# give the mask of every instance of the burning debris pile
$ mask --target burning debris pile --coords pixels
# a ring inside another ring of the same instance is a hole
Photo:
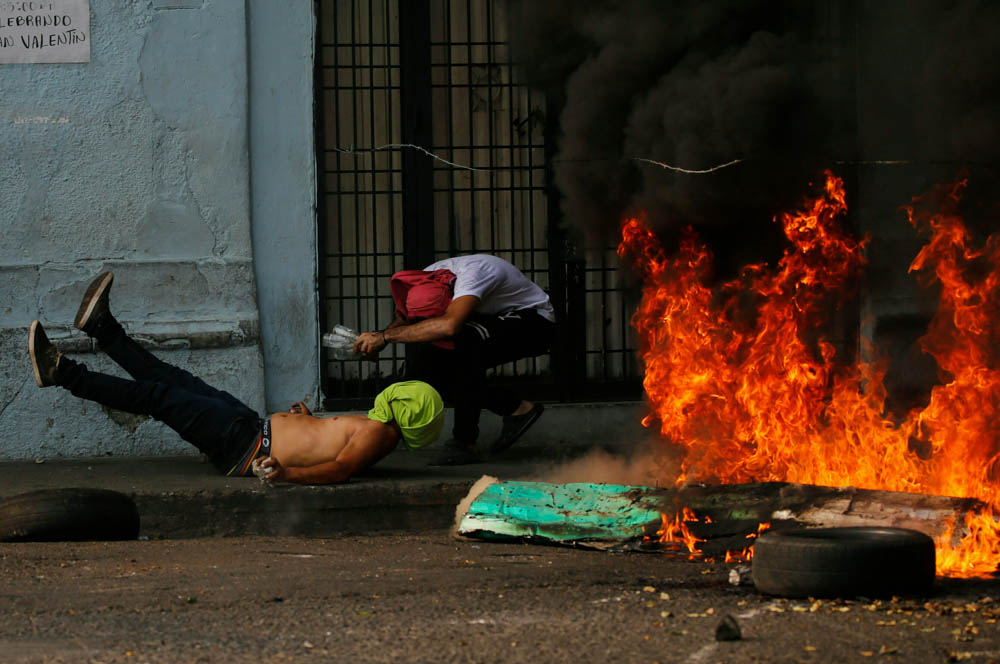
[[[867,302],[891,296],[897,275],[884,253],[899,251],[895,231],[873,228],[872,240],[854,238],[839,223],[848,208],[843,183],[830,173],[816,196],[791,213],[809,179],[823,166],[842,165],[866,192],[864,219],[879,222],[914,192],[964,169],[986,190],[995,189],[1000,131],[1000,71],[993,65],[998,5],[967,0],[945,3],[924,0],[830,5],[742,0],[707,3],[637,0],[622,3],[513,0],[510,5],[512,48],[527,84],[547,92],[560,129],[553,170],[564,217],[593,240],[612,237],[624,215],[619,255],[634,265],[644,284],[642,301],[634,317],[651,413],[644,424],[660,433],[667,454],[684,459],[679,478],[664,469],[659,482],[678,485],[784,482],[977,499],[984,507],[961,513],[936,539],[938,573],[956,576],[994,574],[1000,561],[1000,430],[998,423],[1000,238],[976,246],[966,226],[981,219],[958,213],[960,197],[972,203],[979,194],[963,182],[932,192],[905,209],[911,225],[927,239],[909,266],[922,285],[938,290],[938,308],[919,346],[936,363],[940,381],[918,406],[897,407],[888,361],[873,344],[878,331],[857,343],[831,334],[827,315],[856,294],[871,249],[872,271],[893,276],[868,283]],[[666,512],[659,537],[695,542],[707,515],[682,502]]]
[[[1000,562],[1000,430],[1000,369],[997,365],[1000,319],[1000,236],[976,248],[956,209],[966,182],[936,190],[905,208],[910,224],[928,239],[909,267],[926,285],[939,288],[939,308],[920,345],[939,365],[941,378],[925,404],[897,417],[886,408],[886,362],[871,348],[857,359],[842,357],[823,331],[826,314],[850,296],[864,266],[865,240],[854,240],[838,223],[847,209],[842,181],[828,171],[820,193],[794,212],[777,215],[789,245],[777,265],[748,264],[738,278],[710,288],[711,251],[689,230],[674,255],[668,257],[652,232],[636,218],[624,223],[619,253],[642,273],[643,298],[633,318],[645,371],[644,386],[650,411],[643,425],[658,430],[664,453],[681,457],[679,474],[663,463],[658,488],[593,484],[485,483],[459,512],[458,534],[489,539],[514,537],[608,548],[665,548],[693,558],[745,561],[752,557],[752,540],[764,530],[794,527],[893,526],[917,530],[935,537],[937,573],[958,578],[994,574]]]
[[[455,533],[462,537],[490,540],[523,540],[572,545],[588,548],[662,552],[693,560],[735,562],[750,561],[756,537],[769,530],[783,531],[818,527],[837,528],[846,527],[887,526],[910,529],[937,536],[945,533],[949,523],[983,507],[977,500],[907,493],[772,482],[732,485],[709,485],[693,484],[675,488],[664,488],[607,484],[504,481],[486,475],[475,484],[456,512]]]
[[[837,223],[846,210],[843,182],[828,172],[822,193],[806,202],[799,211],[777,216],[790,246],[776,266],[749,264],[738,278],[712,289],[705,284],[712,253],[691,231],[685,235],[676,254],[667,257],[654,234],[635,218],[624,223],[619,254],[633,262],[644,281],[642,301],[633,319],[645,368],[644,386],[652,413],[643,422],[684,452],[680,482],[720,483],[789,482],[977,498],[987,507],[969,514],[936,539],[938,573],[954,576],[994,574],[1000,561],[1000,529],[995,518],[1000,502],[1000,419],[1000,370],[997,353],[1000,330],[1000,239],[991,237],[982,248],[971,246],[970,235],[955,210],[966,182],[929,194],[906,209],[910,223],[929,240],[909,266],[927,285],[940,288],[939,309],[920,345],[938,364],[942,378],[926,405],[896,419],[886,412],[885,361],[845,361],[821,332],[825,314],[849,293],[864,264],[864,241],[853,240]]]

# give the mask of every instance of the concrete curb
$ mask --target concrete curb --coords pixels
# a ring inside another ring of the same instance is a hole
[[[329,537],[392,532],[422,533],[446,530],[452,525],[456,505],[466,494],[472,482],[443,482],[431,486],[381,485],[376,492],[364,485],[339,487],[334,490],[324,487],[299,487],[283,486],[260,490],[239,490],[201,495],[187,492],[161,495],[151,494],[133,495],[141,517],[141,538],[168,539],[202,537],[269,536],[293,536]]]
[[[8,479],[0,489],[0,499],[36,490],[70,487],[108,488],[129,495],[137,504],[141,522],[140,537],[148,539],[280,535],[327,537],[393,532],[421,533],[446,531],[452,525],[455,509],[476,479],[485,473],[524,478],[532,474],[533,462],[523,459],[448,468],[428,467],[429,453],[394,452],[373,469],[345,484],[328,486],[264,485],[254,478],[225,478],[197,456],[137,458],[102,458],[0,463],[0,476]]]

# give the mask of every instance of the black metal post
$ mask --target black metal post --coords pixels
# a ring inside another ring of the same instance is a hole
[[[561,195],[554,181],[553,161],[557,151],[560,113],[562,109],[562,98],[551,94],[546,97],[544,138],[545,170],[550,278],[550,294],[557,317],[557,330],[556,341],[551,352],[552,369],[560,402],[572,401],[586,384],[585,349],[585,308],[583,284],[584,274],[583,259],[576,255],[574,243],[562,224]]]
[[[398,0],[400,40],[399,44],[401,135],[401,142],[431,150],[433,141],[431,79],[430,24],[430,0]],[[433,214],[433,166],[431,158],[418,150],[404,147],[401,154],[402,168],[403,245],[404,264],[407,269],[420,269],[434,261]]]

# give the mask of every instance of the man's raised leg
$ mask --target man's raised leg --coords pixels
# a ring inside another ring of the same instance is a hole
[[[139,415],[148,415],[165,424],[212,459],[214,465],[224,472],[240,458],[260,429],[260,416],[242,404],[234,405],[222,399],[189,391],[181,387],[151,380],[130,380],[91,371],[84,365],[64,356],[48,339],[40,323],[34,320],[29,331],[29,351],[36,380],[40,387],[61,386],[77,396],[119,410]]]
[[[192,392],[226,401],[235,407],[246,407],[240,401],[227,392],[214,388],[185,370],[162,361],[128,336],[124,329],[110,311],[110,291],[114,277],[112,272],[108,271],[98,275],[91,283],[84,295],[73,325],[98,341],[101,350],[137,380],[149,380],[179,387]]]

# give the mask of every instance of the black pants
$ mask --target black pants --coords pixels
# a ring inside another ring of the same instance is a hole
[[[489,383],[486,375],[487,369],[509,362],[549,352],[555,333],[555,324],[541,316],[534,309],[519,311],[497,316],[472,315],[454,340],[455,346],[453,351],[422,343],[411,364],[410,377],[428,382],[441,392],[442,396],[454,405],[454,438],[461,443],[472,446],[478,439],[480,412],[484,408],[500,416],[512,414],[521,403],[522,398],[510,390]]]
[[[229,393],[213,388],[186,371],[163,362],[128,337],[118,322],[110,319],[94,335],[101,349],[135,379],[131,380],[91,371],[84,365],[64,356],[60,362],[57,375],[59,384],[78,397],[94,401],[108,407],[139,415],[148,415],[165,424],[206,455],[221,472],[226,473],[243,458],[254,443],[261,429],[262,421],[259,415]]]

